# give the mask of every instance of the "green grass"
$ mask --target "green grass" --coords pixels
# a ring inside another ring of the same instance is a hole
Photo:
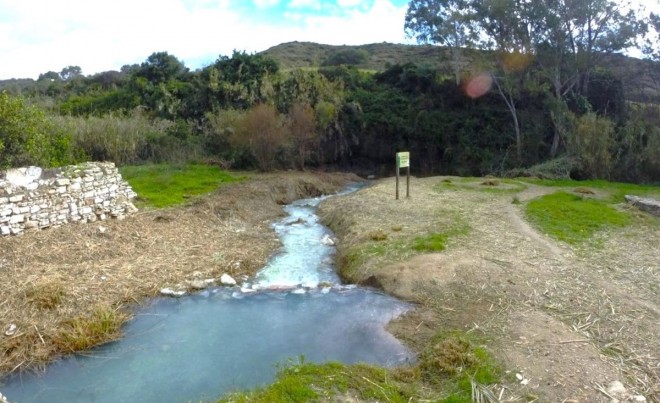
[[[192,196],[208,193],[216,189],[223,184],[244,180],[243,176],[235,176],[214,166],[193,164],[180,166],[160,164],[152,165],[124,166],[119,169],[122,175],[134,189],[143,205],[159,208],[167,207],[183,203],[187,199]]]
[[[446,248],[446,243],[449,237],[449,234],[439,233],[431,234],[424,237],[418,237],[413,240],[412,248],[417,251],[424,252],[430,252],[441,251]]]
[[[622,227],[629,223],[631,218],[628,214],[618,211],[605,201],[583,197],[560,191],[533,200],[528,203],[525,209],[528,220],[538,226],[545,232],[559,240],[575,245],[590,239],[598,231],[612,227]]]
[[[573,188],[582,187],[602,190],[609,193],[611,202],[617,203],[624,202],[624,195],[651,196],[660,197],[660,186],[650,185],[644,185],[616,182],[611,182],[604,180],[594,180],[578,181],[566,179],[559,179],[557,180],[543,179],[519,178],[519,180],[525,182],[543,186],[554,187]]]
[[[228,395],[217,402],[288,402],[333,401],[333,397],[341,397],[347,394],[362,401],[375,401],[404,402],[425,400],[443,402],[471,403],[472,381],[486,386],[497,382],[502,378],[502,370],[486,349],[464,333],[452,332],[442,332],[435,337],[413,366],[389,369],[364,364],[348,365],[334,362],[322,364],[304,363],[286,366],[279,371],[274,382],[268,386],[247,392],[239,392]]]

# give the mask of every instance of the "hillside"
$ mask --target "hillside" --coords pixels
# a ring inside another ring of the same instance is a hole
[[[260,53],[277,61],[282,69],[308,68],[320,67],[332,57],[343,52],[361,53],[365,56],[360,62],[355,64],[358,68],[369,70],[382,71],[389,66],[397,64],[416,63],[439,69],[450,74],[449,57],[448,50],[443,47],[427,45],[410,45],[386,43],[378,43],[355,46],[343,45],[339,46],[297,41],[280,44]],[[660,103],[660,63],[647,60],[638,59],[618,54],[604,55],[598,67],[610,70],[621,79],[627,101]],[[468,64],[478,56],[478,51],[469,51],[464,54],[468,59]]]

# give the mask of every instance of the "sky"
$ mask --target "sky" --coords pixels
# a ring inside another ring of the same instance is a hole
[[[65,0],[0,0],[0,79],[19,78],[37,78],[39,74],[51,71],[59,72],[66,66],[80,66],[84,75],[111,70],[118,70],[124,65],[144,62],[151,53],[165,51],[183,61],[188,68],[195,69],[211,64],[221,55],[230,56],[233,51],[259,52],[281,43],[296,41],[305,41],[336,45],[355,45],[384,42],[397,43],[414,43],[413,39],[407,38],[403,29],[408,0]],[[660,0],[632,0],[656,12],[660,12]]]
[[[123,65],[143,62],[151,53],[165,51],[183,61],[188,68],[195,69],[210,64],[221,55],[231,55],[233,51],[259,52],[284,42],[305,41],[337,45],[354,45],[383,42],[398,43],[414,43],[412,39],[406,38],[403,27],[408,0],[111,0],[0,0],[0,79],[19,78],[37,78],[39,74],[51,71],[59,72],[68,65],[80,66],[84,75],[110,70],[119,70]]]

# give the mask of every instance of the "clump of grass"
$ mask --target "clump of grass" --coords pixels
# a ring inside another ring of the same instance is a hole
[[[54,343],[57,347],[58,351],[71,352],[85,351],[97,345],[116,339],[121,336],[121,325],[128,319],[128,315],[115,309],[108,307],[99,307],[93,311],[90,315],[77,317],[66,322],[57,335],[54,336]]]
[[[444,402],[471,402],[474,385],[487,385],[495,383],[502,377],[502,370],[485,348],[479,345],[476,340],[469,338],[466,334],[457,332],[440,332],[420,356],[418,365],[425,382],[437,385],[443,389],[449,391],[450,395],[439,401]]]
[[[573,189],[573,192],[581,194],[594,195],[595,193],[594,191],[586,187],[578,187]]]
[[[512,204],[517,205],[521,204],[521,202],[518,196],[517,195],[512,198]]]
[[[399,232],[404,228],[400,225],[393,225],[391,228],[392,231],[397,232]]]
[[[164,164],[154,165],[126,166],[119,168],[123,178],[128,181],[145,205],[160,208],[180,204],[192,196],[208,193],[216,189],[223,184],[240,181],[245,177],[235,176],[215,166],[190,164],[179,166]]]
[[[449,234],[439,233],[435,233],[422,237],[418,237],[413,240],[412,244],[412,248],[417,251],[424,252],[432,252],[441,251],[446,248],[446,243],[449,237]]]
[[[323,364],[301,363],[282,368],[271,385],[248,392],[237,392],[225,397],[217,402],[296,402],[319,401],[341,401],[347,394],[361,401],[385,401],[392,402],[429,401],[471,403],[475,384],[481,392],[488,390],[484,385],[493,384],[501,379],[502,371],[486,349],[478,345],[464,334],[458,333],[443,333],[436,336],[429,347],[421,355],[417,364],[411,366],[389,369],[363,364],[349,365],[333,362]]]
[[[496,179],[491,178],[485,180],[480,184],[483,186],[498,186],[500,185],[500,181]]]
[[[324,401],[331,397],[348,393],[357,394],[363,399],[374,401],[407,402],[406,397],[392,381],[388,370],[364,364],[359,364],[350,366],[334,362],[321,364],[304,363],[283,368],[278,374],[275,381],[269,386],[246,393],[234,393],[218,401],[218,403],[225,402],[294,402]]]
[[[61,283],[53,282],[52,283],[40,284],[34,285],[28,288],[25,293],[26,299],[29,303],[40,309],[48,310],[56,308],[62,301],[65,294],[63,285]]]
[[[377,230],[370,231],[367,235],[368,238],[374,241],[383,241],[387,240],[388,236],[386,232],[381,229],[375,229]]]
[[[529,220],[553,237],[570,244],[578,244],[589,239],[598,231],[610,227],[621,227],[626,225],[629,221],[630,216],[615,209],[603,201],[586,198],[564,192],[556,192],[530,201],[526,207],[526,214]]]

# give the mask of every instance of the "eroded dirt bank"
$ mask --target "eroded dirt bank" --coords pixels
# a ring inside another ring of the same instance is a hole
[[[157,294],[161,288],[184,283],[188,280],[217,278],[225,272],[237,279],[254,274],[279,245],[269,223],[283,214],[281,205],[300,198],[334,193],[348,181],[358,179],[348,174],[291,173],[256,175],[243,183],[226,186],[210,195],[191,200],[187,205],[170,209],[143,211],[122,221],[108,221],[82,225],[70,225],[43,231],[30,232],[20,237],[3,237],[0,242],[0,377],[14,371],[38,368],[59,354],[80,350],[119,337],[117,326],[130,317],[129,307]],[[12,335],[4,333],[13,323],[16,327]]]
[[[394,200],[394,180],[384,179],[361,191],[342,198],[332,198],[322,204],[319,215],[338,235],[342,275],[349,281],[377,286],[394,295],[419,303],[420,308],[391,325],[391,331],[418,350],[423,350],[433,335],[440,330],[458,329],[483,337],[486,344],[510,373],[496,391],[503,401],[608,402],[614,398],[607,388],[614,381],[621,381],[628,391],[622,401],[660,401],[660,395],[660,260],[660,234],[656,219],[599,234],[597,242],[580,247],[573,247],[545,236],[526,222],[523,211],[524,202],[557,189],[530,185],[516,194],[523,205],[512,205],[513,191],[487,192],[477,189],[448,189],[442,186],[443,178],[412,179],[413,199]],[[419,255],[410,245],[415,237],[433,233],[449,234],[445,251]]]

